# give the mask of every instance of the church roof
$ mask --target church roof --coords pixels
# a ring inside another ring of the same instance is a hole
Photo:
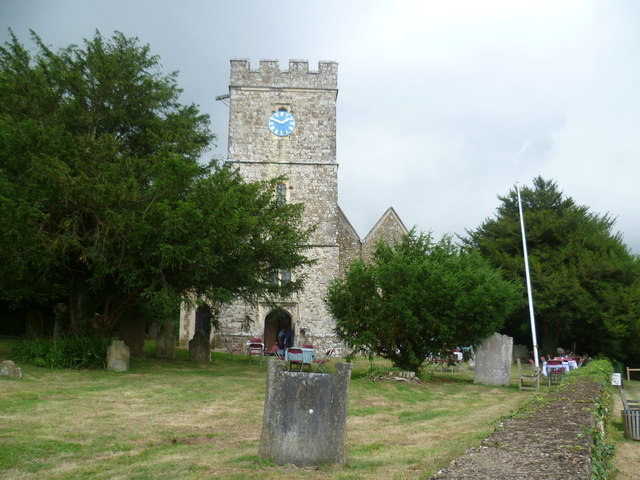
[[[409,234],[409,230],[406,227],[393,207],[389,207],[376,223],[366,236],[363,243],[367,243],[369,239],[376,235],[379,229],[386,223],[390,221],[396,224],[400,229],[403,235]]]
[[[352,235],[357,240],[362,243],[362,241],[358,233],[349,220],[344,212],[338,204],[338,212],[339,218],[342,222],[346,228]]]

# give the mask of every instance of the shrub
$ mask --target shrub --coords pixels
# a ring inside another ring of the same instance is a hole
[[[612,364],[608,359],[604,358],[602,359],[594,360],[585,365],[585,366],[571,371],[566,381],[573,381],[569,379],[587,378],[592,381],[600,383],[605,389],[611,387],[611,376],[614,371]]]
[[[58,368],[95,368],[102,369],[106,367],[106,350],[112,339],[106,337],[86,336],[84,337],[64,337],[59,340],[43,339],[39,338],[33,339],[24,339],[13,348],[13,355],[16,360],[31,364],[39,367]]]

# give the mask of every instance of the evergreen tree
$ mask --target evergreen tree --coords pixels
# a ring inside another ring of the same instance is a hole
[[[0,219],[0,298],[15,305],[32,305],[62,298],[69,299],[72,332],[82,333],[90,316],[106,329],[113,329],[126,311],[146,302],[175,309],[185,292],[195,292],[218,304],[240,297],[250,300],[269,294],[288,294],[300,288],[303,279],[279,287],[269,282],[274,269],[294,269],[309,262],[302,252],[309,233],[301,227],[301,205],[280,204],[274,197],[277,181],[247,184],[232,169],[198,163],[214,138],[209,129],[209,119],[194,105],[181,105],[175,73],[163,75],[158,57],[151,54],[150,47],[116,32],[108,41],[98,33],[81,47],[73,45],[55,53],[33,33],[36,53],[32,54],[14,37],[0,49]]]
[[[621,359],[637,350],[629,343],[640,334],[640,304],[638,300],[640,292],[640,263],[624,244],[621,235],[613,232],[614,219],[607,215],[598,215],[563,194],[555,182],[538,177],[533,180],[533,188],[522,187],[521,194],[532,283],[532,288],[538,334],[545,352],[554,352],[559,345],[569,349],[575,342],[580,351],[592,354],[600,352]],[[466,246],[475,248],[495,267],[501,268],[507,277],[523,286],[523,293],[520,308],[508,318],[504,331],[526,345],[531,343],[528,309],[524,290],[525,274],[517,195],[515,188],[506,197],[499,197],[501,202],[495,217],[487,220],[475,231],[467,231],[467,238],[462,240]]]
[[[475,345],[499,329],[519,297],[517,287],[507,281],[475,252],[463,252],[446,237],[436,244],[426,235],[418,235],[412,231],[398,245],[378,244],[370,264],[359,261],[354,262],[347,271],[344,279],[336,279],[329,288],[326,300],[329,309],[336,321],[336,333],[351,348],[388,358],[397,366],[415,372],[429,353],[436,354],[456,346]]]

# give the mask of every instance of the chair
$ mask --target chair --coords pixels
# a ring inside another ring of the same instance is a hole
[[[547,369],[548,385],[550,386],[554,383],[560,383],[564,376],[565,372],[565,368],[561,360],[548,360],[547,363]]]
[[[248,356],[249,364],[251,364],[251,360],[255,357],[259,357],[259,363],[261,364],[262,363],[263,355],[263,345],[262,343],[250,342],[248,346]]]
[[[308,348],[315,349],[315,347],[313,345],[309,344],[305,344],[301,345],[301,348]]]
[[[447,357],[445,358],[441,358],[440,361],[441,361],[440,366],[440,371],[443,372],[451,365],[453,364],[453,361],[451,357]]]
[[[303,352],[301,348],[292,347],[287,350],[287,355],[299,355],[299,359],[294,359],[288,358],[287,370],[291,370],[292,365],[299,365],[299,370],[302,371],[304,365],[303,356]]]
[[[318,372],[328,373],[326,368],[333,354],[334,350],[330,348],[321,358],[317,358],[313,361],[314,365],[314,371],[320,373]]]
[[[284,356],[280,353],[280,349],[279,345],[276,343],[272,346],[271,350],[267,351],[265,349],[265,355],[270,356],[274,356],[278,358],[280,360],[284,360]]]
[[[540,370],[536,368],[534,363],[532,363],[532,369],[524,369],[519,358],[517,360],[519,383],[519,390],[532,390],[539,391],[540,383]],[[530,381],[534,382],[532,384],[526,383]]]

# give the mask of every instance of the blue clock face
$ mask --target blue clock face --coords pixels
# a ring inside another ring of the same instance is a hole
[[[293,116],[287,111],[282,110],[274,113],[271,116],[268,123],[270,131],[274,134],[278,136],[283,137],[287,136],[292,133],[296,126],[296,122]]]

